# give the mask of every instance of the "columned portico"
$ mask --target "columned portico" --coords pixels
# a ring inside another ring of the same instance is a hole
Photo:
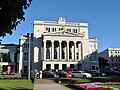
[[[55,61],[53,60],[57,61],[55,60],[60,61],[76,61],[81,60],[82,56],[81,49],[82,49],[80,41],[73,41],[75,42],[71,41],[68,41],[54,40],[49,41],[51,40],[44,40],[44,60],[50,60]]]

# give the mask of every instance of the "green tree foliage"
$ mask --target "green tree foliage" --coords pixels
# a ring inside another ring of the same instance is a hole
[[[20,22],[25,20],[24,13],[25,15],[24,10],[25,9],[27,9],[30,5],[32,1],[33,0],[0,0],[0,36],[4,36],[3,37],[7,35],[5,34],[10,34],[10,35],[12,34],[12,30],[17,28],[15,27],[19,25],[17,24],[20,24]]]
[[[102,57],[98,57],[99,65],[100,68],[105,68],[105,66],[109,66],[109,64],[108,60]]]

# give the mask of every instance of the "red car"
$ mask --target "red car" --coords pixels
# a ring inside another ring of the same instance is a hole
[[[71,76],[71,74],[66,72],[61,72],[57,73],[59,75],[60,79],[61,77],[66,78],[70,78]]]
[[[64,72],[66,78],[70,78],[71,76],[71,74],[66,72]]]
[[[71,71],[76,71],[76,69],[75,68],[71,68],[66,71],[69,73],[73,72]]]

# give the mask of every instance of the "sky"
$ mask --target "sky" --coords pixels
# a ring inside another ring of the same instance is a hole
[[[29,32],[33,32],[33,26],[30,25],[30,22],[32,22],[35,20],[55,21],[59,18],[57,17],[62,17],[66,19],[67,22],[78,22],[80,23],[87,22],[89,26],[89,38],[94,38],[95,36],[98,40],[98,50],[99,52],[104,50],[108,48],[120,48],[120,37],[119,39],[120,33],[120,0],[33,0],[33,1],[30,7],[26,10],[25,11],[25,21],[18,25],[16,29],[17,30],[14,30],[12,35],[7,34],[4,38],[1,38],[3,44],[8,44],[10,43],[19,44],[19,38],[21,34],[26,34]]]

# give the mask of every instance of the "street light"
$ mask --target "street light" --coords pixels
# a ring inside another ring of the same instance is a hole
[[[30,74],[31,70],[30,67],[31,69],[30,64],[30,60],[31,62],[30,57],[31,59],[30,55],[30,52],[31,48],[30,50],[31,46],[31,42],[30,44],[31,40],[31,37],[29,32],[28,40],[29,38],[29,54],[28,67],[28,80],[30,80]],[[30,22],[30,28],[29,31],[31,28],[32,22]]]
[[[1,58],[1,74],[2,72],[2,62],[3,60],[1,56]]]

